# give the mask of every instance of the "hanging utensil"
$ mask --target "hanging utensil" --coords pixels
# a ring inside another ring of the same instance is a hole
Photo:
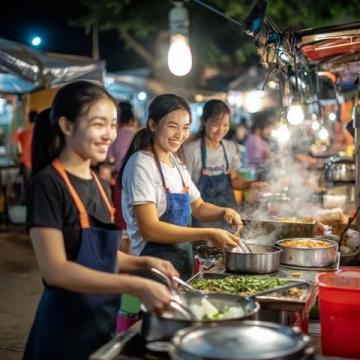
[[[358,206],[357,210],[351,218],[349,218],[348,222],[343,231],[340,237],[339,242],[339,249],[342,244],[343,238],[347,231],[350,227],[354,220],[355,220],[360,209],[360,206]]]

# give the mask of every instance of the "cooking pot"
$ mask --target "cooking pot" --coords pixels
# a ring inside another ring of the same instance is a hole
[[[225,251],[224,264],[227,270],[231,272],[237,273],[258,274],[266,274],[275,272],[279,270],[281,258],[282,249],[278,247],[274,246],[268,246],[252,244],[248,244],[252,252],[253,253],[238,253],[230,251]]]
[[[231,250],[215,249],[211,250],[211,248],[199,247],[198,249],[199,253],[212,253],[212,255],[219,253],[223,254],[225,267],[227,271],[236,273],[255,274],[266,274],[278,271],[280,265],[282,249],[276,246],[270,246],[247,243],[253,253],[240,253],[229,251]]]
[[[304,267],[323,267],[330,266],[336,263],[338,249],[338,245],[336,241],[323,238],[289,238],[277,241],[276,244],[283,249],[281,256],[281,263],[285,265],[297,266]],[[284,241],[295,240],[320,241],[325,242],[330,246],[325,248],[299,247],[293,247],[283,246]]]
[[[173,346],[170,350],[171,359],[176,360],[241,360],[245,359],[262,360],[285,360],[309,359],[313,358],[315,350],[309,344],[310,338],[303,334],[299,329],[268,322],[254,321],[244,321],[224,324],[213,324],[213,326],[196,326],[178,331],[172,340]]]
[[[160,315],[153,313],[145,312],[143,317],[141,333],[143,338],[147,341],[166,340],[170,340],[177,330],[197,324],[197,325],[206,324],[206,326],[217,323],[226,323],[234,320],[251,319],[258,313],[260,306],[258,302],[256,302],[254,298],[244,298],[237,295],[212,293],[206,295],[207,300],[212,304],[219,309],[223,309],[224,306],[235,307],[240,307],[243,311],[243,315],[235,318],[218,320],[190,320],[183,317],[180,312],[170,311],[165,312]],[[192,305],[200,305],[204,295],[196,293],[181,293],[180,296],[184,304],[188,307]]]
[[[325,162],[324,176],[325,182],[332,183],[351,183],[355,182],[356,174],[355,176],[356,169],[355,160],[350,157],[332,157]]]

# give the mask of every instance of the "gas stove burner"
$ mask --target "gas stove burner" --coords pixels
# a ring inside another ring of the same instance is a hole
[[[147,350],[155,352],[168,352],[172,346],[170,342],[160,341],[152,341],[154,342],[149,342],[145,345],[147,349]]]

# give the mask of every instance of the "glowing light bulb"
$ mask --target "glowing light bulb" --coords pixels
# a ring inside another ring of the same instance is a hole
[[[290,136],[290,132],[288,127],[285,123],[281,123],[271,132],[272,137],[276,139],[276,141],[282,144],[286,143],[289,140]]]
[[[315,120],[311,123],[313,124],[311,125],[313,130],[316,131],[320,129],[320,125],[319,121]]]
[[[336,114],[334,112],[330,112],[328,116],[329,120],[331,121],[335,121],[336,119]]]
[[[301,124],[304,120],[304,115],[303,106],[300,104],[296,103],[290,105],[287,115],[287,119],[291,125],[297,125]]]
[[[37,46],[39,46],[41,44],[42,40],[39,36],[35,36],[31,41],[31,44],[36,47]]]
[[[320,127],[322,128],[320,129],[318,135],[320,140],[325,141],[329,139],[329,134],[328,130],[324,127]]]
[[[171,72],[176,76],[183,76],[189,73],[192,67],[192,57],[187,37],[183,35],[178,34],[171,37],[171,43],[168,54],[168,65]]]

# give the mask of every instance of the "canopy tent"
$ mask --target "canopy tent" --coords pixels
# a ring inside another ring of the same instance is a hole
[[[344,93],[358,91],[358,81],[360,70],[360,21],[346,24],[314,29],[310,29],[299,31],[297,35],[299,39],[299,45],[302,53],[308,60],[311,64],[315,64],[321,70],[330,72],[336,76],[336,81],[340,91]]]
[[[105,63],[102,61],[95,61],[90,58],[70,55],[60,54],[38,51],[19,43],[2,38],[0,38],[0,92],[19,94],[30,92],[37,89],[49,88],[55,85],[78,79],[85,79],[103,82],[105,71]]]

